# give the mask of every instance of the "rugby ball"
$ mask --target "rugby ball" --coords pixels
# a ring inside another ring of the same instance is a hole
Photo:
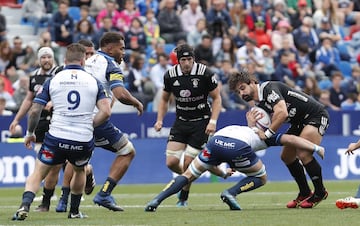
[[[265,131],[267,129],[268,129],[271,124],[271,116],[263,109],[259,107],[256,106],[252,108],[251,111],[256,111],[260,113],[259,117],[256,122],[256,127]]]

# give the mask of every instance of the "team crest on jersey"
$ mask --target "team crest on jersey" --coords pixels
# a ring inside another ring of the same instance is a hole
[[[180,94],[181,97],[187,97],[191,96],[191,91],[189,90],[181,90],[179,94]]]
[[[199,83],[200,79],[194,78],[195,79],[191,79],[191,80],[193,84],[193,88],[198,88]]]
[[[272,91],[267,97],[267,101],[271,103],[271,102],[275,102],[280,97],[279,94],[277,94],[273,89]]]
[[[110,81],[118,80],[123,81],[123,75],[121,74],[116,73],[112,73],[111,75],[110,73]]]

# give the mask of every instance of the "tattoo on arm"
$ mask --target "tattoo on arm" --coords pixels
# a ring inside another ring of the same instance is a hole
[[[40,118],[42,109],[44,108],[44,106],[37,103],[33,103],[33,104],[29,112],[28,122],[28,126],[27,131],[32,132],[34,132],[35,128],[36,128]]]

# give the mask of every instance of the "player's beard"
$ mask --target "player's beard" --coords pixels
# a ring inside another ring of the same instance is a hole
[[[250,87],[250,92],[251,93],[242,95],[242,99],[246,101],[247,102],[252,101],[254,98],[254,92],[255,92],[253,88]]]
[[[117,54],[113,56],[115,60],[118,64],[122,64],[121,63],[123,59],[123,58],[122,54]]]
[[[41,65],[42,70],[47,71],[48,71],[52,68],[52,64],[48,62],[44,63]]]

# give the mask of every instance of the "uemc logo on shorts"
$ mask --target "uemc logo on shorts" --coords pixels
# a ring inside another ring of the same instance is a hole
[[[24,183],[26,182],[26,178],[33,172],[35,165],[35,157],[29,155],[25,156],[3,156],[0,160],[0,187],[2,183],[7,185],[19,183]]]
[[[235,143],[233,142],[226,142],[222,140],[216,139],[215,140],[215,144],[216,144],[223,147],[230,149],[236,148],[235,147]]]

